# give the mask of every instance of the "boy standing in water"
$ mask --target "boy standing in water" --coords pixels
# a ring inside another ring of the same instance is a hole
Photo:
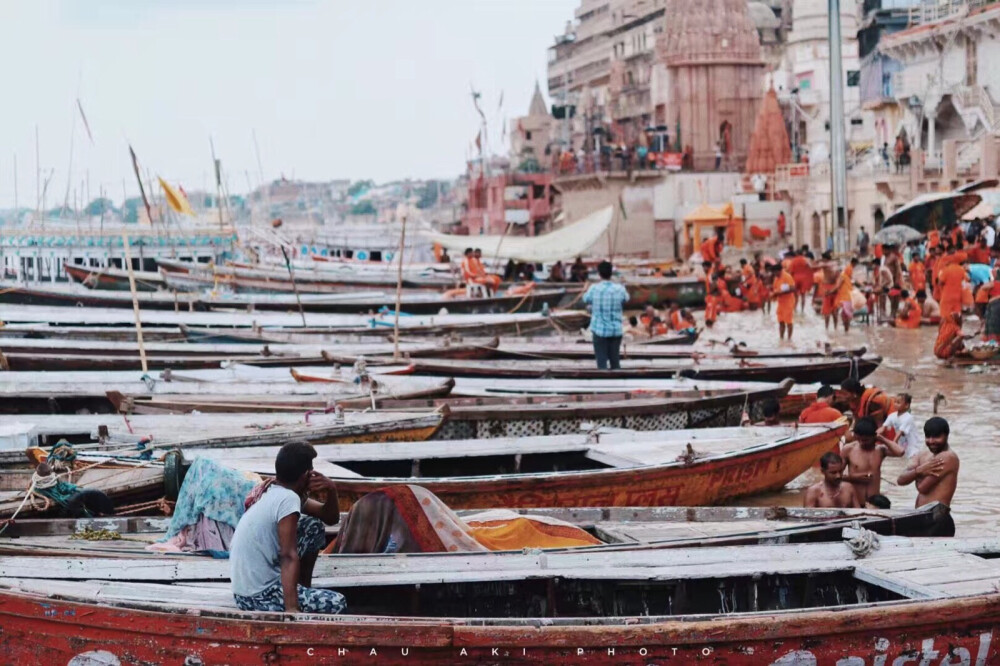
[[[865,501],[870,497],[881,493],[881,469],[884,459],[889,456],[900,457],[904,455],[904,448],[894,441],[878,435],[875,420],[865,417],[857,420],[853,430],[856,440],[845,445],[842,452],[850,472],[843,475],[843,479],[852,483],[860,500]]]

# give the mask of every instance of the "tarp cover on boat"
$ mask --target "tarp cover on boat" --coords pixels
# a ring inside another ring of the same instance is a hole
[[[541,263],[553,263],[560,260],[564,261],[586,254],[589,249],[607,230],[612,220],[613,209],[609,206],[591,214],[576,222],[544,235],[531,237],[506,235],[455,235],[432,232],[421,232],[424,236],[448,249],[456,258],[460,258],[467,247],[481,248],[484,259],[491,260],[495,257],[499,259]]]

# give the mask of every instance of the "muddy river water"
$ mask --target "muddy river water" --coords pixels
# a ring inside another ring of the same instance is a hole
[[[923,446],[922,424],[933,414],[935,395],[945,396],[938,406],[938,414],[948,419],[951,429],[950,444],[961,460],[958,488],[951,507],[959,536],[992,536],[1000,532],[1000,447],[996,436],[1000,420],[1000,368],[946,368],[933,356],[932,349],[937,330],[932,326],[910,331],[875,325],[852,326],[850,332],[826,332],[821,318],[811,312],[797,313],[792,346],[799,348],[812,348],[827,341],[837,346],[854,347],[864,346],[884,359],[882,367],[861,382],[866,385],[876,385],[891,395],[905,390],[913,396],[912,410],[919,432],[919,442]],[[752,348],[774,347],[777,343],[777,326],[773,313],[747,312],[720,315],[716,328],[703,332],[702,340],[732,338],[744,341]],[[893,483],[905,466],[904,458],[889,458],[883,466],[882,492],[892,501],[894,508],[912,507],[917,493],[914,486],[898,487]],[[742,502],[757,505],[800,505],[804,486],[819,479],[817,470],[803,475],[782,492],[753,498]],[[976,327],[970,321],[965,328],[970,332]]]

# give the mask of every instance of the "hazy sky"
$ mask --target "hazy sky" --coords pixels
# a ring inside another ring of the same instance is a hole
[[[16,154],[18,204],[33,207],[36,202],[35,130],[38,126],[43,179],[52,171],[46,199],[49,208],[64,202],[68,181],[82,199],[88,172],[92,199],[102,185],[116,202],[122,199],[123,178],[130,195],[136,192],[127,150],[131,141],[143,167],[191,190],[212,186],[209,137],[213,138],[233,193],[260,182],[251,133],[256,130],[264,179],[284,176],[308,179],[367,178],[383,181],[406,177],[452,177],[460,173],[480,123],[469,98],[470,82],[480,89],[498,148],[502,118],[525,114],[536,78],[545,90],[546,52],[580,0],[118,0],[0,0],[0,207],[14,202],[14,162]],[[75,106],[79,97],[93,133],[92,145]],[[67,178],[73,136],[72,177]]]

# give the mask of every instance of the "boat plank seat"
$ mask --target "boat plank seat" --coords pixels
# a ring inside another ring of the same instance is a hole
[[[958,588],[963,594],[982,594],[996,592],[1000,583],[1000,563],[968,553],[951,552],[945,553],[939,552],[932,557],[920,556],[887,560],[861,561],[855,566],[855,578],[884,587],[909,598],[934,598],[952,596]]]
[[[602,522],[594,526],[598,538],[613,543],[645,542],[675,539],[709,538],[734,532],[734,524],[730,522],[695,522],[670,524],[666,523],[614,523]],[[774,521],[761,521],[750,520],[738,522],[740,532],[770,531],[789,527],[788,522]]]

